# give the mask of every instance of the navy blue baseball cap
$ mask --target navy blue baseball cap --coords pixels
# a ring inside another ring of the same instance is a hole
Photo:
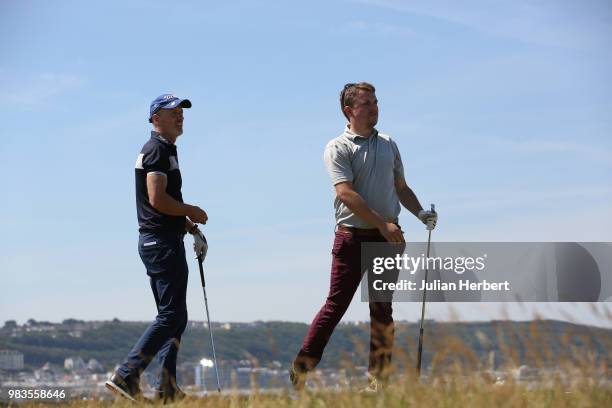
[[[179,98],[172,94],[162,94],[155,99],[151,102],[150,109],[149,122],[151,122],[151,117],[157,112],[161,109],[173,109],[177,107],[188,108],[192,107],[191,101],[187,99],[183,99]]]

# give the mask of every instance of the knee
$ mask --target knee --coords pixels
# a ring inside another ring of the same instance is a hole
[[[351,299],[342,299],[337,297],[333,298],[332,297],[328,297],[323,307],[328,313],[335,314],[343,315],[349,307]]]
[[[156,319],[159,324],[168,327],[176,328],[185,327],[187,323],[187,310],[167,310],[159,313]]]

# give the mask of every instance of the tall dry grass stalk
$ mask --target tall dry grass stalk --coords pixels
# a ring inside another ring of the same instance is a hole
[[[495,344],[502,355],[494,359],[483,359],[469,346],[442,326],[434,338],[430,332],[426,343],[430,357],[423,376],[417,379],[415,372],[415,351],[395,346],[393,370],[389,384],[377,393],[362,393],[367,381],[354,380],[358,372],[354,364],[356,358],[367,361],[368,346],[355,339],[353,350],[342,359],[340,386],[331,387],[315,374],[311,376],[306,390],[300,393],[291,392],[288,384],[279,384],[284,391],[268,392],[258,389],[256,379],[252,378],[252,390],[246,394],[235,389],[203,397],[190,397],[172,405],[178,408],[215,407],[223,408],[246,407],[260,408],[269,407],[351,407],[475,407],[612,407],[612,385],[611,366],[612,336],[598,336],[594,341],[583,325],[566,331],[558,338],[556,333],[545,330],[546,322],[536,320],[527,325],[519,326],[510,321],[497,322],[496,338],[489,338],[483,332],[463,333],[473,337],[481,351],[492,349]],[[105,406],[134,407],[129,402],[95,401],[74,401],[66,404],[78,408]],[[605,303],[593,307],[598,316],[612,320],[612,314]],[[553,343],[562,345],[557,351],[550,348]]]

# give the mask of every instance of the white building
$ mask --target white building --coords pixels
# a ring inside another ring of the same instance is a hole
[[[70,357],[65,359],[64,363],[64,367],[65,369],[70,371],[77,370],[81,370],[86,368],[86,364],[85,363],[81,357]]]
[[[101,364],[97,360],[92,358],[88,361],[87,365],[87,369],[92,373],[104,373],[105,371]]]
[[[9,370],[22,370],[24,367],[24,357],[22,353],[15,350],[0,350],[0,369]]]

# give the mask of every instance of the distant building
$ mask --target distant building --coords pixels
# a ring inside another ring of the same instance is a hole
[[[71,330],[73,331],[69,331],[68,334],[69,336],[77,338],[81,338],[83,333],[81,330]]]
[[[36,380],[46,382],[52,382],[57,381],[57,379],[61,377],[61,370],[54,366],[50,362],[46,362],[40,369],[34,370],[34,375]]]
[[[101,364],[95,359],[94,360],[93,358],[88,361],[87,365],[87,369],[92,373],[104,373],[105,371]]]
[[[0,369],[9,370],[22,370],[24,367],[24,356],[22,353],[15,350],[0,350]]]
[[[214,368],[213,361],[208,359],[202,359],[199,364],[195,365],[195,371],[194,384],[201,389],[207,390],[208,389],[215,389],[209,386],[207,387],[207,382],[208,384],[212,380],[211,373]]]
[[[530,367],[526,365],[522,365],[512,371],[512,375],[516,381],[526,381],[535,380],[538,376],[538,369]]]
[[[64,364],[64,368],[69,371],[82,370],[86,368],[86,364],[85,363],[81,357],[70,357],[65,359]]]
[[[195,368],[195,372],[194,385],[201,389],[205,388],[204,387],[204,378],[203,367],[200,365],[196,365]]]

